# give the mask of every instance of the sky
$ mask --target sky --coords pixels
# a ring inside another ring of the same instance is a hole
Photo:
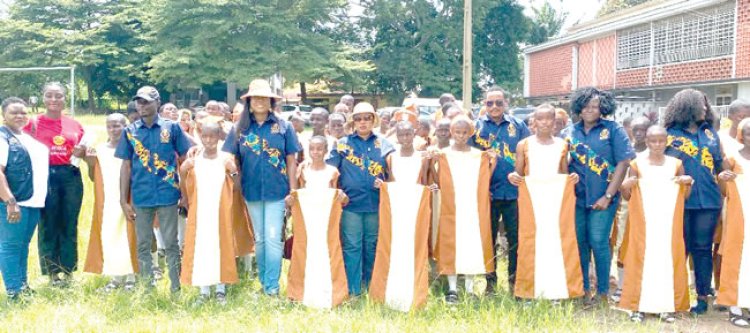
[[[568,13],[568,17],[563,28],[563,31],[578,22],[582,23],[594,19],[599,8],[603,5],[606,0],[549,0],[550,4],[558,10],[562,10]],[[530,16],[533,14],[531,7],[540,7],[546,0],[519,0],[520,3],[526,7],[526,14]]]

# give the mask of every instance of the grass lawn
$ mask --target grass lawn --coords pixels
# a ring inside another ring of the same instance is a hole
[[[346,331],[385,332],[549,332],[618,332],[687,331],[718,332],[732,329],[723,315],[699,321],[691,318],[680,319],[676,325],[661,324],[650,318],[640,326],[629,322],[624,312],[613,310],[584,311],[570,301],[556,307],[548,302],[536,302],[526,305],[516,302],[506,291],[499,296],[483,298],[462,297],[462,303],[452,307],[445,305],[439,283],[435,283],[425,309],[409,313],[402,313],[390,310],[363,297],[330,311],[314,310],[284,300],[263,296],[257,279],[245,276],[239,285],[230,286],[228,290],[228,304],[223,307],[211,302],[199,307],[194,305],[198,293],[196,288],[184,287],[181,295],[174,297],[169,294],[166,278],[160,282],[156,292],[151,294],[117,292],[105,295],[98,290],[108,282],[106,278],[86,273],[76,272],[74,285],[66,290],[49,287],[46,278],[40,275],[35,238],[32,242],[29,264],[30,284],[38,293],[21,304],[6,304],[4,296],[0,296],[0,331],[15,332],[40,331],[46,332],[89,331],[141,332],[222,331],[226,332],[243,331],[333,332]],[[84,176],[85,192],[78,231],[79,267],[83,267],[89,235],[93,201],[92,183]],[[104,117],[83,115],[77,117],[100,142],[106,138],[103,125]],[[282,277],[282,295],[286,282],[285,274],[289,266],[286,261]],[[504,275],[505,265],[501,264],[499,274]]]

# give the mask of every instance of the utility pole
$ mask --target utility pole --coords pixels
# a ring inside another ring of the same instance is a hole
[[[472,100],[472,38],[473,40],[472,31],[472,0],[464,0],[464,22],[463,39],[464,37],[463,46],[463,90],[462,94],[463,104],[464,111],[471,112]]]

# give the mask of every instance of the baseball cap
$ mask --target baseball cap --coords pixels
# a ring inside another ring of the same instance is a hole
[[[143,99],[149,102],[156,100],[160,100],[160,96],[158,91],[157,90],[157,89],[152,86],[144,86],[140,88],[139,88],[133,100],[142,99]]]

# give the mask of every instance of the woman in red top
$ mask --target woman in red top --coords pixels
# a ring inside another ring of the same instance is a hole
[[[76,160],[85,157],[86,147],[80,143],[84,133],[83,125],[62,113],[65,105],[65,87],[59,83],[47,83],[43,90],[43,101],[47,110],[46,113],[31,120],[24,130],[49,148],[49,168],[48,191],[39,227],[38,240],[39,256],[42,274],[49,275],[52,286],[64,286],[77,266],[78,257],[77,250],[77,228],[83,193],[81,174]]]

